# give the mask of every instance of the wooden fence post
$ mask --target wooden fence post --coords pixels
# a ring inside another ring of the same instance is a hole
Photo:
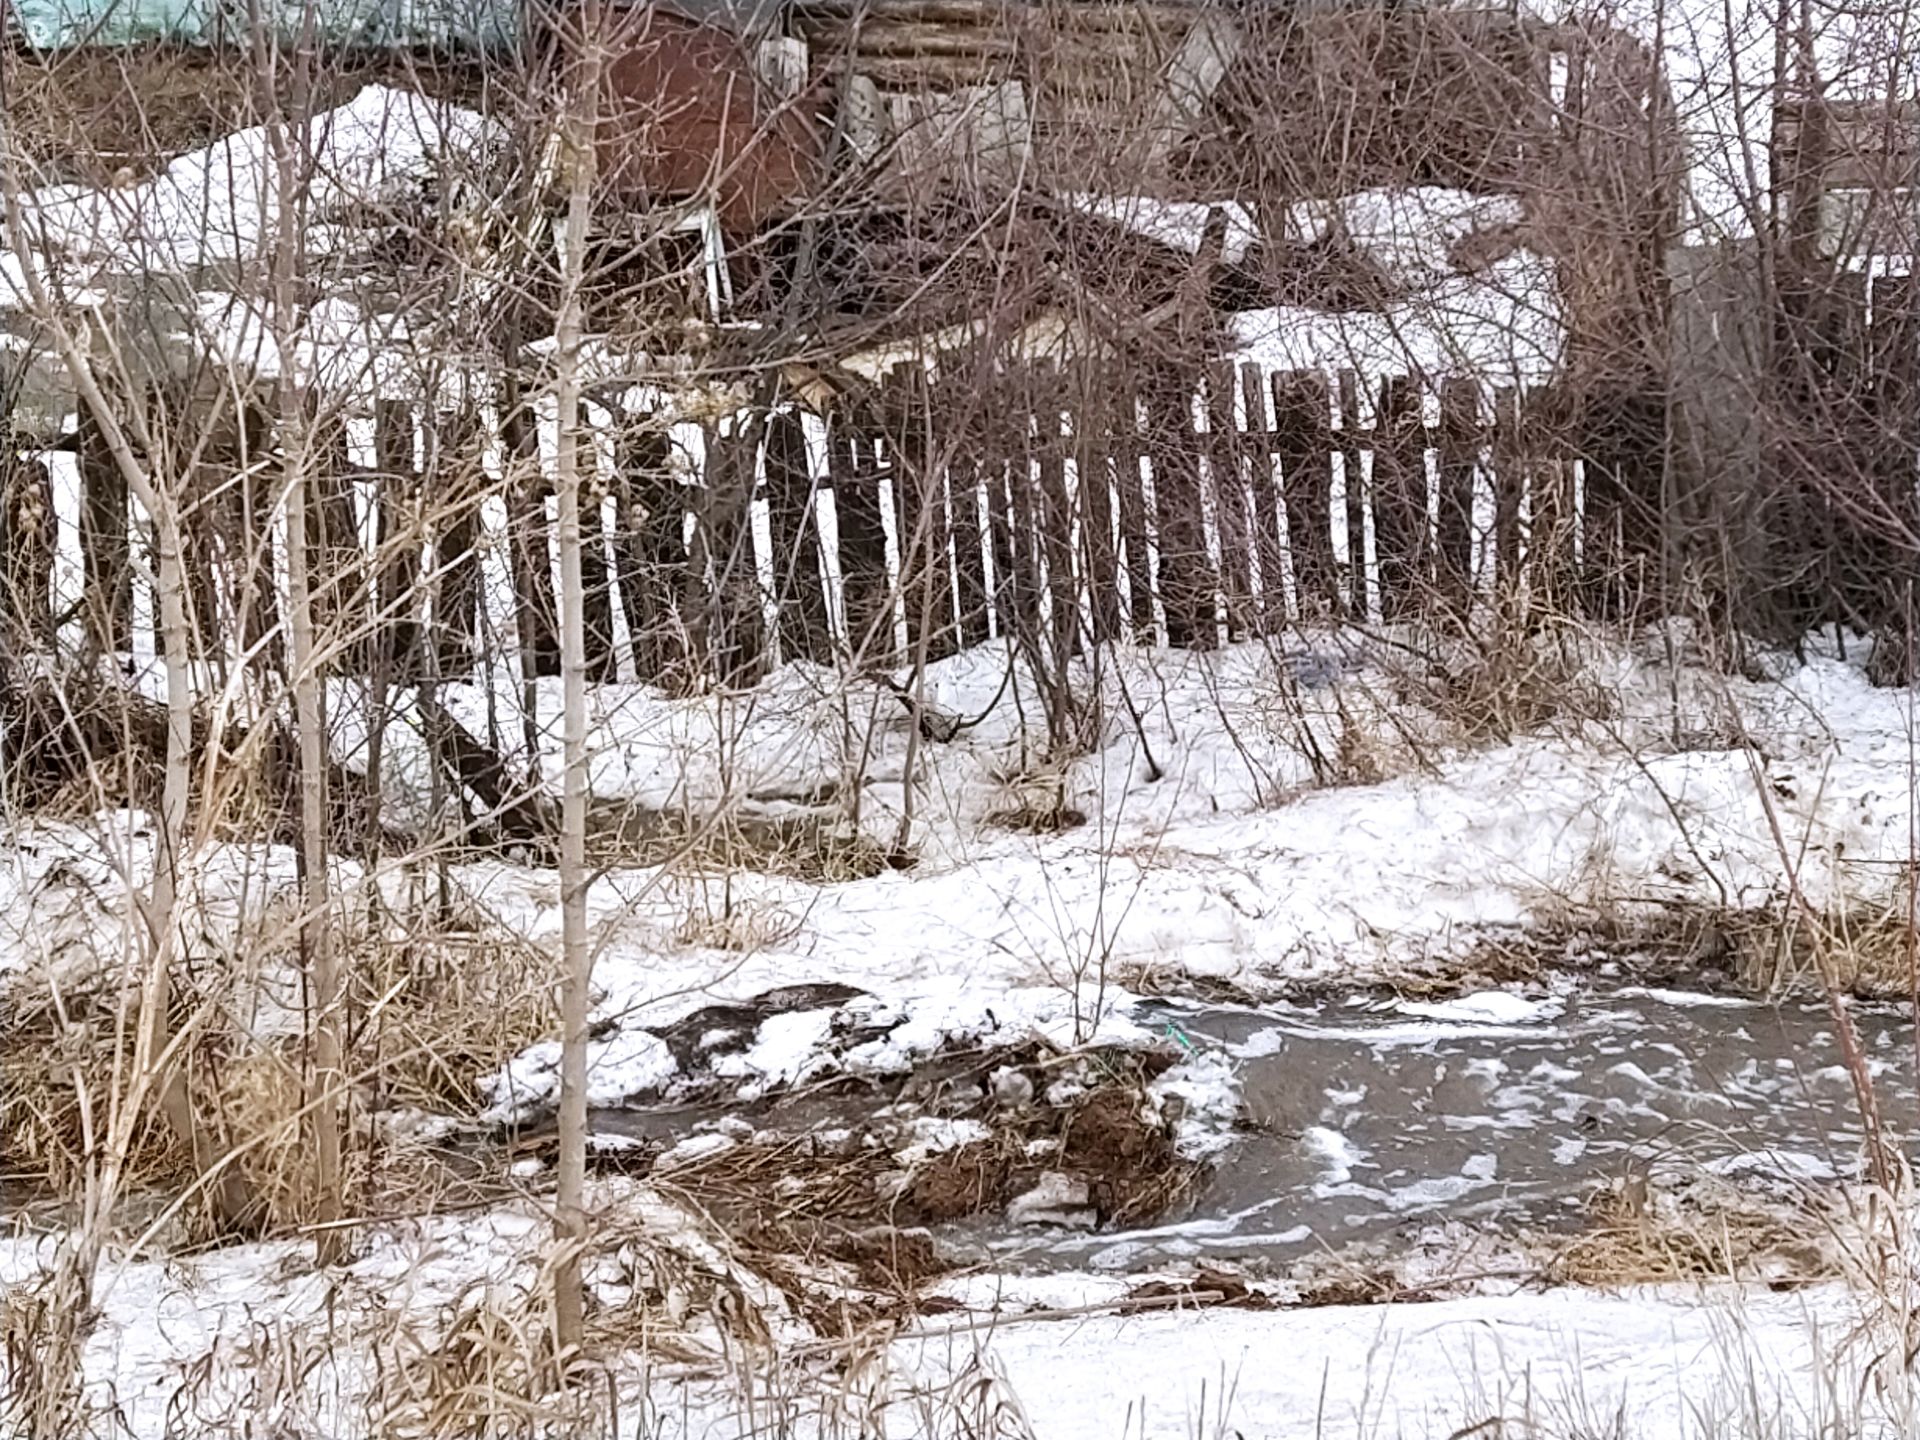
[[[1343,604],[1332,540],[1330,400],[1326,378],[1317,372],[1305,371],[1273,374],[1275,444],[1281,462],[1281,482],[1300,616],[1325,618],[1338,614]]]
[[[1373,503],[1382,615],[1389,621],[1403,620],[1419,605],[1426,572],[1428,527],[1424,424],[1417,382],[1410,376],[1392,376],[1383,381],[1374,426]]]
[[[1436,556],[1440,598],[1456,620],[1463,622],[1471,612],[1474,586],[1473,561],[1474,542],[1473,519],[1475,482],[1481,438],[1479,381],[1459,376],[1447,378],[1440,387],[1441,419],[1438,440],[1438,474],[1436,531]]]
[[[780,406],[768,417],[765,461],[775,610],[783,656],[801,656],[820,664],[830,663],[833,651],[832,632],[815,506],[815,487],[802,414],[790,404]]]
[[[435,428],[436,440],[432,457],[436,511],[432,519],[437,592],[434,634],[436,676],[443,679],[467,674],[473,667],[481,585],[479,545],[480,508],[486,480],[480,452],[481,428],[478,415],[470,406],[438,417]]]
[[[923,638],[929,660],[953,654],[951,545],[937,441],[929,442],[930,400],[925,372],[917,365],[895,372],[883,390],[880,407],[888,422],[888,473],[891,480],[899,571],[898,581],[909,654],[920,655]]]
[[[686,563],[683,499],[670,469],[668,437],[641,417],[624,424],[616,439],[616,491],[619,517],[615,543],[617,583],[627,620],[635,674],[642,683],[659,683],[677,674],[686,665],[685,635],[678,609],[679,580]]]
[[[1213,648],[1217,643],[1218,579],[1206,546],[1198,437],[1193,426],[1192,405],[1195,387],[1188,372],[1174,365],[1154,371],[1144,387],[1148,412],[1148,449],[1153,475],[1154,510],[1157,521],[1160,587],[1170,645],[1182,648]]]
[[[375,402],[375,588],[379,619],[376,628],[377,657],[386,664],[385,679],[405,686],[419,678],[419,569],[423,537],[420,530],[419,484],[415,464],[415,415],[410,401],[382,399]]]
[[[888,570],[884,525],[879,500],[880,473],[873,454],[872,426],[849,418],[842,421],[840,435],[829,434],[830,475],[838,524],[838,550],[848,649],[861,663],[890,667],[897,662],[890,574]]]
[[[1151,645],[1155,637],[1154,603],[1155,581],[1149,532],[1150,512],[1143,476],[1143,461],[1148,457],[1141,433],[1141,396],[1131,389],[1116,399],[1112,423],[1113,447],[1120,542],[1123,551],[1128,590],[1127,619],[1135,642]]]
[[[1493,525],[1489,549],[1490,586],[1501,623],[1514,619],[1514,603],[1521,592],[1521,506],[1527,487],[1526,439],[1521,428],[1520,392],[1512,385],[1495,388],[1492,400],[1490,459],[1493,502]]]
[[[1088,595],[1088,610],[1094,644],[1114,643],[1122,639],[1126,629],[1121,612],[1118,545],[1115,530],[1115,403],[1104,367],[1082,363],[1073,367],[1068,391],[1072,404],[1076,490],[1080,520],[1080,562]]]
[[[1340,415],[1339,453],[1342,461],[1346,523],[1347,615],[1356,620],[1365,620],[1369,612],[1366,544],[1367,514],[1366,485],[1361,438],[1362,403],[1358,373],[1349,369],[1339,372],[1337,393]]]
[[[83,612],[88,642],[100,651],[113,652],[132,648],[132,600],[127,487],[102,434],[84,405],[78,412],[78,462],[81,487],[80,528],[83,577]]]
[[[540,461],[537,438],[528,410],[519,398],[517,373],[509,368],[502,426],[508,476],[505,488],[509,539],[509,560],[515,592],[515,619],[524,678],[559,675],[560,663],[553,562],[546,502],[550,487]]]
[[[1528,519],[1525,562],[1529,585],[1529,611],[1536,621],[1550,621],[1573,614],[1577,605],[1576,534],[1579,526],[1564,398],[1556,386],[1540,385],[1528,387],[1520,398],[1519,425],[1528,491]]]
[[[584,655],[589,683],[609,683],[618,679],[618,664],[613,617],[613,578],[608,567],[606,550],[605,505],[609,487],[600,463],[597,445],[590,433],[582,435],[578,450],[581,544],[582,609],[584,625]]]
[[[1243,445],[1252,499],[1253,556],[1259,566],[1259,615],[1263,633],[1278,633],[1290,618],[1286,587],[1287,549],[1283,534],[1282,502],[1275,464],[1277,437],[1268,416],[1269,390],[1265,373],[1257,363],[1242,364],[1239,376],[1245,422]]]
[[[1214,511],[1221,558],[1221,578],[1228,640],[1239,640],[1257,627],[1257,599],[1253,583],[1252,538],[1245,465],[1246,442],[1239,429],[1235,412],[1240,380],[1231,361],[1210,366],[1206,375],[1206,399],[1209,431],[1207,449],[1214,499]]]
[[[743,411],[716,423],[708,433],[704,486],[696,494],[695,556],[689,571],[690,584],[705,591],[699,608],[707,664],[717,681],[732,686],[748,685],[763,672],[766,648],[764,616],[750,518],[761,426],[758,415]],[[691,595],[688,613],[696,613]]]
[[[1079,590],[1074,572],[1073,513],[1065,482],[1066,451],[1072,440],[1063,434],[1063,408],[1068,400],[1058,372],[1047,366],[1033,369],[1036,468],[1031,516],[1038,553],[1045,570],[1050,618],[1049,658],[1063,676],[1065,663],[1080,651]]]

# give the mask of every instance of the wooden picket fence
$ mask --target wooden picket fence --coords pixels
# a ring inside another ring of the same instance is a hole
[[[790,658],[893,666],[1009,636],[1058,656],[1110,641],[1203,648],[1314,621],[1468,620],[1521,606],[1616,610],[1659,526],[1644,502],[1645,437],[1609,447],[1590,419],[1576,424],[1554,390],[1396,376],[1370,387],[1357,377],[1223,364],[1202,372],[1149,372],[1123,385],[1095,366],[1041,367],[961,387],[903,369],[859,403],[823,418],[783,401],[698,425],[605,420],[586,448],[584,580],[588,662],[593,679],[743,683]],[[384,401],[363,418],[357,463],[344,424],[324,432],[309,513],[321,629],[336,637],[332,668],[404,684],[456,679],[517,653],[538,673],[558,673],[551,472],[533,415],[433,414],[404,401]],[[225,453],[201,448],[187,523],[191,603],[206,654],[279,656],[284,581],[274,529],[272,438],[261,425]],[[102,649],[127,650],[154,609],[132,564],[144,528],[96,435],[78,436],[80,603],[60,611],[34,536],[10,551],[9,610],[18,628],[44,635],[58,618],[86,626]],[[11,534],[30,529],[19,494],[5,507]]]

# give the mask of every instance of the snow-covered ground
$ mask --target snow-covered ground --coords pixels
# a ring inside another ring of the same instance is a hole
[[[991,647],[934,666],[928,699],[978,722],[951,744],[926,743],[910,776],[906,711],[880,688],[793,665],[745,695],[676,698],[642,687],[601,687],[595,701],[592,776],[599,800],[710,817],[817,808],[824,781],[870,837],[890,838],[912,795],[911,867],[832,882],[692,865],[613,865],[591,887],[599,1018],[590,1064],[596,1104],[656,1095],[692,1080],[660,1033],[702,1007],[796,985],[842,984],[857,994],[777,1009],[725,1046],[698,1078],[750,1095],[839,1070],[894,1074],[958,1040],[1150,1043],[1131,999],[1227,979],[1251,997],[1304,981],[1385,979],[1468,964],[1481,944],[1568,920],[1673,907],[1778,907],[1791,875],[1814,905],[1890,903],[1913,835],[1912,694],[1870,686],[1854,653],[1764,657],[1777,679],[1738,679],[1706,665],[1681,627],[1627,641],[1583,639],[1570,669],[1549,649],[1486,674],[1452,645],[1416,659],[1417,637],[1335,633],[1202,655],[1134,649],[1087,657],[1075,678],[1084,742],[1050,755],[1033,682]],[[1018,1294],[1002,1315],[931,1315],[861,1360],[905,1433],[945,1434],[964,1397],[991,1400],[1006,1435],[1448,1435],[1497,1415],[1554,1434],[1814,1436],[1904,1433],[1901,1395],[1850,1389],[1873,1354],[1855,1324],[1872,1295],[1835,1284],[1787,1295],[1717,1285],[1699,1293],[1486,1293],[1413,1306],[1148,1314],[1102,1312],[1135,1277],[980,1278],[958,1296],[976,1305],[996,1285]],[[141,1440],[164,1433],[170,1406],[199,1434],[241,1433],[241,1417],[278,1413],[288,1435],[369,1435],[366,1394],[403,1344],[416,1361],[480,1295],[512,1312],[538,1291],[544,1228],[537,1194],[523,1206],[368,1230],[345,1277],[312,1275],[290,1242],[154,1261],[113,1259],[87,1365]],[[654,1357],[649,1433],[748,1434],[777,1402],[788,1434],[862,1434],[822,1415],[820,1370],[832,1348],[759,1279],[681,1235],[693,1222],[629,1187],[603,1195],[611,1233],[672,1249],[696,1284],[758,1294],[771,1318],[743,1339],[679,1299],[672,1363]],[[136,816],[18,829],[7,851],[0,998],[20,1004],[51,974],[111,974],[153,838]],[[198,948],[214,947],[295,880],[289,852],[214,840],[188,866]],[[451,869],[462,923],[501,927],[545,948],[558,939],[558,891],[553,872],[505,858]],[[1177,1066],[1156,1088],[1189,1104],[1188,1142],[1218,1145],[1236,1088],[1231,1052]],[[1488,990],[1458,1001],[1403,1001],[1397,1022],[1410,1027],[1531,1027],[1553,1004]],[[551,1100],[553,1049],[543,1043],[520,1057],[476,1100],[501,1117]],[[400,814],[422,814],[424,754],[404,715],[387,738]],[[610,1314],[641,1305],[631,1246],[593,1271]],[[1034,795],[1080,822],[1032,835],[992,819]],[[31,1280],[51,1242],[20,1238],[0,1249],[9,1285]],[[292,1024],[298,1001],[263,988],[252,1012],[265,1031]],[[928,1121],[907,1136],[928,1151],[972,1137],[966,1126]],[[342,867],[347,903],[370,882],[400,894],[405,876]],[[483,692],[452,689],[448,705],[485,734]],[[340,757],[358,758],[351,703],[341,696]],[[270,1396],[273,1354],[306,1378]],[[631,1354],[614,1365],[632,1404],[643,1384]],[[542,690],[538,720],[552,743],[557,695]],[[1024,1312],[1033,1303],[1077,1313],[1043,1322]],[[1512,733],[1488,733],[1484,716],[1506,711]],[[317,1341],[321,1315],[349,1340]]]
[[[1125,1003],[1140,990],[1222,979],[1255,996],[1313,980],[1363,981],[1458,966],[1488,942],[1534,928],[1698,906],[1753,911],[1784,905],[1793,882],[1816,907],[1890,904],[1913,841],[1911,694],[1871,687],[1859,661],[1817,655],[1771,682],[1727,677],[1690,659],[1681,631],[1671,669],[1662,635],[1585,647],[1578,673],[1558,673],[1549,654],[1488,679],[1459,651],[1431,663],[1357,634],[1204,653],[1119,649],[1083,662],[1075,681],[1090,743],[1051,755],[1030,677],[1006,684],[1006,654],[990,646],[933,666],[928,700],[977,723],[953,744],[923,743],[909,778],[906,712],[880,687],[795,664],[744,695],[677,698],[637,685],[596,687],[590,762],[594,795],[642,831],[665,815],[693,828],[801,815],[890,848],[910,807],[909,866],[837,882],[701,862],[609,866],[589,893],[604,1032],[595,1049],[595,1091],[608,1103],[672,1083],[675,1065],[651,1032],[702,1006],[802,982],[851,986],[863,1026],[888,1025],[888,1039],[836,1050],[835,1006],[780,1020],[733,1062],[733,1079],[760,1088],[840,1066],[896,1069],[954,1039],[983,1036],[1128,1037]],[[35,826],[9,852],[0,981],[73,954],[79,929],[116,954],[123,872],[137,880],[151,856],[151,834],[119,822],[96,829]],[[559,935],[558,887],[551,871],[502,859],[452,867],[464,913],[544,946]],[[290,852],[212,843],[193,871],[216,932],[240,906],[293,883]],[[401,822],[430,818],[423,742],[404,711],[387,734],[384,784]],[[479,734],[520,735],[511,691],[452,686],[446,703]],[[1480,706],[1521,705],[1539,722],[1505,740],[1474,736]],[[495,1101],[546,1094],[552,1057],[536,1052],[503,1081]],[[539,692],[546,786],[559,783],[557,681]],[[335,743],[351,765],[364,739],[343,697]],[[1037,807],[1064,827],[1041,835],[1011,826]],[[348,895],[364,877],[342,868]]]
[[[538,1434],[726,1440],[771,1434],[837,1440],[890,1433],[953,1440],[987,1435],[1055,1440],[1254,1436],[1269,1440],[1441,1440],[1467,1433],[1631,1440],[1856,1440],[1913,1433],[1911,1382],[1900,1372],[1898,1331],[1872,1297],[1831,1284],[1786,1294],[1733,1286],[1495,1294],[1392,1306],[1130,1311],[1143,1277],[970,1278],[942,1283],[940,1311],[858,1337],[817,1336],[775,1291],[671,1203],[624,1184],[595,1196],[617,1237],[588,1261],[597,1333],[626,1334],[633,1348],[605,1359],[607,1375],[585,1381],[594,1420],[541,1430],[532,1418],[563,1408],[529,1376],[540,1345],[544,1221],[534,1204],[377,1229],[358,1238],[358,1256],[337,1274],[314,1273],[302,1244],[247,1246],[180,1260],[107,1263],[86,1356],[97,1435],[259,1435],[335,1440],[402,1434]],[[49,1247],[21,1239],[0,1244],[0,1285],[31,1283]],[[1206,1275],[1167,1279],[1205,1291]]]

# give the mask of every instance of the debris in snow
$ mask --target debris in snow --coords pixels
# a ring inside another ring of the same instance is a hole
[[[1406,289],[1424,289],[1451,277],[1476,270],[1500,256],[1489,252],[1504,238],[1508,247],[1525,217],[1520,198],[1508,195],[1483,195],[1437,185],[1361,191],[1333,199],[1312,199],[1296,202],[1285,212],[1289,238],[1305,245],[1343,238],[1361,251],[1393,284]],[[1478,247],[1468,243],[1486,236]]]
[[[902,1166],[909,1168],[922,1162],[932,1155],[990,1139],[993,1131],[985,1124],[976,1120],[922,1116],[915,1119],[910,1126],[911,1143],[899,1151],[896,1158]]]
[[[996,1104],[1009,1109],[1019,1109],[1031,1104],[1035,1093],[1033,1082],[1023,1071],[1013,1067],[1000,1067],[991,1078],[992,1090]]]
[[[1033,1188],[1015,1198],[1007,1205],[1006,1218],[1010,1224],[1029,1226],[1049,1226],[1077,1229],[1092,1229],[1097,1222],[1097,1215],[1090,1205],[1090,1194],[1087,1182],[1053,1171],[1043,1173]]]
[[[26,196],[27,232],[70,261],[98,261],[126,273],[179,270],[268,255],[277,239],[282,198],[266,127],[241,130],[204,148],[178,157],[153,179],[124,189],[100,191],[63,187]],[[304,236],[310,245],[327,243],[330,221],[418,199],[445,177],[484,164],[486,153],[505,136],[499,124],[460,107],[382,85],[368,85],[345,105],[312,117],[313,151],[303,160],[305,213],[319,221]]]
[[[683,1168],[736,1149],[739,1142],[730,1136],[718,1133],[708,1133],[685,1137],[667,1149],[656,1159],[654,1167],[656,1173],[664,1173]]]

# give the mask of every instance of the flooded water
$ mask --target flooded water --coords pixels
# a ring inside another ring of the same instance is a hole
[[[1627,988],[1532,1004],[1504,993],[1423,1007],[1362,999],[1310,1009],[1157,1008],[1148,1016],[1201,1046],[1222,1046],[1242,1069],[1246,1132],[1218,1167],[1190,1215],[1149,1230],[1050,1238],[1042,1245],[1003,1236],[993,1248],[1063,1263],[1124,1267],[1175,1254],[1282,1261],[1364,1238],[1390,1239],[1447,1219],[1551,1226],[1576,1224],[1597,1189],[1637,1171],[1714,1172],[1751,1184],[1787,1186],[1857,1173],[1862,1128],[1824,1004],[1772,1004]],[[1889,1126],[1916,1130],[1912,1022],[1893,1007],[1858,1007],[1854,1015]]]

